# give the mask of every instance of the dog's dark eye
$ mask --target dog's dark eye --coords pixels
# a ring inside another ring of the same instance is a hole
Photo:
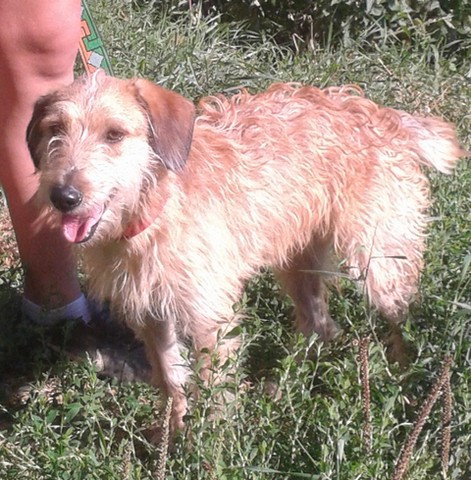
[[[118,143],[122,141],[125,136],[125,132],[121,130],[117,129],[111,129],[106,132],[106,141],[110,143]]]

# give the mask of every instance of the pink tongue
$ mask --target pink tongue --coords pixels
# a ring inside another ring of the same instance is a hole
[[[62,228],[64,236],[69,242],[76,243],[83,241],[87,236],[93,226],[100,220],[103,210],[97,207],[94,211],[90,212],[90,216],[76,216],[68,214],[64,214],[62,217]]]

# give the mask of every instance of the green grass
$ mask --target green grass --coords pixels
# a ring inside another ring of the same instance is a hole
[[[8,265],[0,267],[0,479],[44,479],[307,479],[342,480],[391,478],[399,452],[447,354],[452,356],[451,388],[453,399],[450,460],[447,476],[440,470],[440,404],[435,405],[420,435],[409,466],[409,479],[467,479],[471,470],[471,208],[471,173],[467,162],[462,162],[451,177],[429,172],[434,201],[430,216],[430,232],[420,296],[403,331],[415,354],[405,370],[387,361],[384,325],[356,293],[352,284],[342,279],[330,298],[330,311],[344,330],[342,337],[323,349],[296,337],[290,325],[290,304],[279,293],[268,272],[250,283],[241,302],[249,312],[241,330],[244,339],[234,375],[226,387],[233,395],[219,421],[211,423],[206,417],[220,387],[202,387],[202,396],[192,407],[185,431],[168,454],[147,442],[147,431],[154,422],[163,422],[163,406],[156,390],[142,384],[127,384],[101,379],[87,362],[68,362],[52,333],[23,324],[18,319],[16,299],[22,282],[18,270]],[[374,101],[397,108],[442,116],[457,124],[460,140],[471,149],[471,98],[466,71],[424,38],[422,43],[405,48],[388,41],[381,48],[354,46],[324,49],[296,56],[263,36],[193,14],[163,14],[153,2],[139,2],[94,0],[91,6],[118,76],[142,75],[195,99],[212,92],[232,93],[240,85],[255,91],[275,81],[296,81],[323,86],[345,83],[358,83]],[[366,453],[362,439],[363,418],[356,341],[370,334],[368,351],[371,397],[372,450]]]

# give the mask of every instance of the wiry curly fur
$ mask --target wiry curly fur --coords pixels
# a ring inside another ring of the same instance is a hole
[[[229,99],[218,95],[201,100],[196,117],[193,105],[182,97],[144,80],[123,81],[100,74],[78,80],[72,85],[39,100],[27,134],[31,153],[42,175],[38,197],[45,205],[56,204],[65,234],[71,241],[82,242],[90,293],[100,300],[110,300],[113,308],[145,343],[155,381],[173,400],[172,427],[181,427],[186,404],[183,388],[187,373],[180,356],[183,337],[191,337],[195,353],[216,348],[218,333],[237,321],[233,306],[240,296],[245,281],[263,266],[271,266],[296,305],[296,327],[306,335],[316,332],[325,341],[336,332],[325,307],[321,271],[331,248],[349,265],[352,276],[363,279],[365,290],[372,303],[390,320],[401,320],[416,289],[424,245],[425,212],[428,205],[428,183],[419,165],[432,166],[448,174],[461,154],[452,126],[437,118],[423,118],[379,106],[365,98],[359,88],[350,86],[323,90],[295,84],[277,84],[255,96],[243,91]],[[218,354],[224,359],[238,341],[218,342]],[[71,187],[80,194],[77,205],[66,196]]]

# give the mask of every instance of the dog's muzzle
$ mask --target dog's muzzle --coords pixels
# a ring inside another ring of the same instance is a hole
[[[82,206],[83,198],[82,192],[73,186],[69,184],[67,185],[56,185],[52,187],[49,193],[49,197],[52,204],[61,214],[61,224],[62,232],[66,240],[72,243],[83,243],[91,239],[97,228],[104,211],[104,206],[93,206],[79,209],[78,207]]]

